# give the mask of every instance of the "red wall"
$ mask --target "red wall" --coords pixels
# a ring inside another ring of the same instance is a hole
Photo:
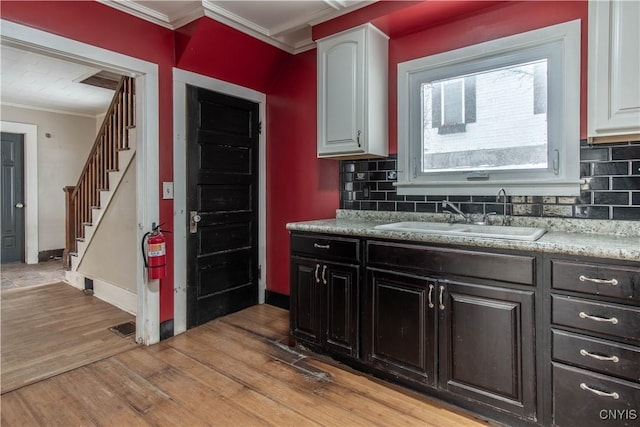
[[[338,160],[316,159],[316,49],[291,57],[282,64],[268,96],[267,115],[268,122],[267,127],[268,140],[267,144],[267,282],[269,290],[289,294],[289,234],[284,225],[289,222],[335,217],[335,211],[339,205]]]
[[[264,93],[268,93],[275,70],[291,55],[284,51],[209,18],[201,18],[175,31],[176,59],[176,67],[253,89]]]

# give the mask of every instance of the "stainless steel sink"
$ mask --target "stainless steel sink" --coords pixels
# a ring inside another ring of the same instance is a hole
[[[536,241],[547,231],[542,228],[501,226],[493,225],[459,224],[454,224],[435,222],[424,222],[411,221],[386,224],[376,226],[375,229],[408,232],[419,232],[429,234],[451,235],[500,239]]]

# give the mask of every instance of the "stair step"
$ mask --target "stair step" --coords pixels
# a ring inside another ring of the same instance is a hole
[[[85,238],[83,237],[76,237],[76,239],[75,240],[79,242],[84,242],[85,240]]]
[[[107,169],[107,172],[117,172],[120,170],[117,168],[115,169]]]
[[[128,147],[119,147],[115,149],[117,150],[115,151],[127,151],[131,149]]]
[[[71,256],[76,257],[78,256],[78,253],[76,252],[69,252],[70,257]]]

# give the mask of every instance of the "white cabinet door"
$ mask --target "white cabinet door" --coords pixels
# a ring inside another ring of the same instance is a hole
[[[640,1],[614,1],[589,1],[589,55],[588,82],[589,86],[588,107],[588,137],[605,137],[640,134]]]
[[[364,45],[365,41],[364,32],[359,31],[339,36],[326,42],[319,49],[319,103],[318,154],[351,154],[364,153],[363,145],[361,141],[364,121]]]
[[[382,157],[388,155],[388,114],[387,103],[388,37],[370,24],[366,24],[323,39],[318,42],[318,106],[317,151],[318,157],[349,158]]]

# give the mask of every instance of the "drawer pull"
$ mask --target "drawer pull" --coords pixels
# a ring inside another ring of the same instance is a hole
[[[314,248],[319,249],[330,249],[330,245],[329,244],[323,245],[316,243],[314,243]]]
[[[617,392],[613,392],[609,393],[610,392],[605,392],[591,388],[584,383],[580,383],[580,389],[589,391],[599,396],[606,397],[610,397],[617,400],[620,396]]]
[[[433,283],[429,285],[428,298],[428,307],[430,308],[434,308],[434,305],[432,300],[432,296],[434,289]]]
[[[318,276],[318,272],[320,267],[320,264],[317,264],[315,268],[315,274],[314,272],[316,283],[320,283],[320,280]]]
[[[618,323],[618,319],[614,317],[610,318],[606,318],[595,316],[589,315],[584,312],[579,312],[579,317],[583,319],[588,319],[593,320],[599,322],[606,322],[614,324],[614,325]]]
[[[610,361],[614,363],[618,363],[620,359],[616,356],[602,356],[595,354],[589,352],[581,348],[580,353],[581,355],[590,357],[600,361]]]
[[[618,280],[616,279],[603,279],[591,278],[580,274],[579,279],[580,281],[584,282],[586,281],[595,283],[600,284],[605,284],[615,286],[619,285],[618,284]]]

